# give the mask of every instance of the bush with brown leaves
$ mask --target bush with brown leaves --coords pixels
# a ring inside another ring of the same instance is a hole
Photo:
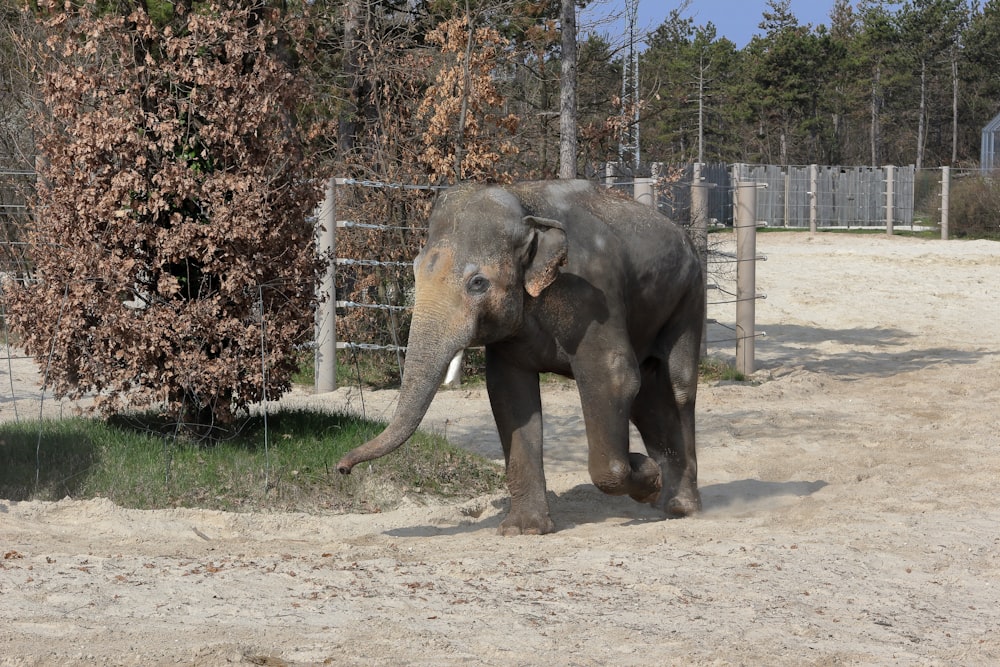
[[[36,52],[42,95],[36,127],[42,160],[30,239],[33,268],[29,280],[7,293],[10,322],[26,348],[48,371],[48,381],[57,395],[95,394],[104,413],[154,405],[179,418],[228,421],[247,404],[283,393],[296,366],[296,345],[311,340],[318,262],[309,215],[319,198],[294,112],[306,93],[289,63],[293,31],[276,9],[229,0],[220,0],[185,12],[181,4],[169,20],[156,23],[141,8],[126,16],[98,12],[95,7],[47,6],[44,17],[47,40]]]

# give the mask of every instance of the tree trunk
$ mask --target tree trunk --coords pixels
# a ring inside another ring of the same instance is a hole
[[[559,178],[570,179],[577,177],[577,115],[576,82],[577,64],[576,41],[576,23],[575,0],[562,0],[561,26],[562,56],[561,72],[560,129],[560,157]]]
[[[958,131],[959,80],[958,77],[958,60],[956,50],[952,49],[952,56],[951,66],[952,74],[952,148],[950,166],[954,167],[957,161]]]
[[[358,119],[360,111],[363,83],[361,79],[359,61],[361,0],[346,0],[343,6],[344,18],[343,73],[350,87],[350,99],[341,114],[338,124],[338,147],[342,156],[347,155],[354,147],[358,129]]]
[[[879,163],[880,133],[880,126],[879,115],[880,111],[879,96],[880,78],[881,72],[880,65],[876,65],[874,69],[873,76],[871,94],[870,144],[871,156],[871,166],[877,166]]]
[[[467,122],[469,103],[469,98],[471,94],[471,58],[474,41],[474,30],[471,13],[467,11],[466,20],[468,33],[467,37],[466,48],[463,59],[463,69],[461,105],[456,130],[457,141],[455,149],[454,168],[456,183],[463,182],[463,168],[465,132]]]
[[[706,73],[707,67],[704,62],[704,52],[699,54],[699,65],[697,82],[698,90],[698,126],[697,149],[697,161],[699,164],[704,162],[704,110]]]
[[[923,159],[925,147],[926,121],[927,74],[927,64],[925,59],[922,59],[920,73],[920,91],[918,113],[918,125],[917,140],[916,161],[915,166],[918,171],[922,168]]]

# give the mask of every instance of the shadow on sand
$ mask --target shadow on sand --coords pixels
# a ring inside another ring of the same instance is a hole
[[[767,335],[757,342],[758,369],[774,369],[784,366],[796,366],[810,371],[843,379],[867,377],[890,377],[901,373],[920,370],[940,364],[975,364],[985,352],[942,347],[914,348],[919,342],[913,334],[898,329],[877,327],[871,328],[837,329],[786,324],[772,325],[762,323],[757,326]],[[832,342],[842,348],[832,354],[826,346]]]
[[[627,497],[607,496],[591,484],[580,484],[560,494],[549,492],[548,496],[551,514],[559,531],[576,526],[625,519],[627,525],[664,521],[663,514],[647,505],[641,505]],[[829,485],[824,481],[804,481],[770,482],[750,479],[707,485],[701,489],[704,515],[710,516],[736,509],[742,513],[765,512],[780,505],[782,500],[809,496]],[[479,521],[474,518],[456,525],[425,525],[388,530],[383,534],[403,538],[458,535],[486,530],[495,531],[505,516],[509,500],[505,498],[492,501],[493,512]]]

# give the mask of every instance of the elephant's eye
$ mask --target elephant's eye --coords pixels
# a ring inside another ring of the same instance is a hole
[[[485,276],[478,274],[470,278],[467,283],[467,291],[471,294],[477,295],[485,293],[490,288],[490,282]]]

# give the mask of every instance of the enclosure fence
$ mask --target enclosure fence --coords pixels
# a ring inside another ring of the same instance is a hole
[[[707,230],[727,228],[737,234],[745,225],[738,223],[740,184],[755,184],[750,228],[761,226],[822,231],[861,228],[884,229],[889,233],[904,230],[935,230],[946,240],[957,230],[960,237],[968,225],[989,234],[1000,235],[1000,189],[991,173],[973,169],[892,167],[792,166],[737,164],[670,165],[653,163],[643,172],[603,166],[593,179],[657,208],[675,220],[692,224],[692,234],[707,248]],[[411,307],[405,298],[388,301],[352,298],[334,293],[336,275],[367,268],[408,270],[411,262],[374,255],[367,257],[338,257],[319,290],[329,296],[334,315],[324,308],[317,312],[316,355],[330,364],[338,351],[386,351],[397,356],[401,367],[405,342],[391,323]],[[0,169],[0,276],[5,281],[26,274],[30,259],[25,234],[31,223],[31,210],[25,195],[35,179],[32,169]],[[373,234],[393,234],[400,230],[389,215],[381,219],[337,220],[335,205],[337,189],[434,190],[435,186],[333,178],[326,194],[331,205],[320,208],[320,244],[334,247],[337,231],[365,229]],[[735,273],[748,261],[734,252],[710,248],[704,252],[712,306],[753,303],[759,296],[745,286],[741,293]],[[337,339],[336,311],[369,310],[386,315],[384,328],[392,330],[391,342],[376,342],[355,334]],[[327,371],[317,375],[317,389],[328,390],[335,385],[335,375]],[[733,342],[752,341],[757,333],[734,328],[729,334]],[[6,366],[21,353],[8,345]],[[709,343],[729,342],[720,337]],[[0,297],[0,315],[5,307]]]
[[[913,166],[864,167],[811,165],[791,166],[745,164],[680,164],[650,163],[641,170],[641,179],[632,173],[622,173],[619,165],[610,163],[603,167],[604,182],[615,187],[631,187],[632,182],[656,181],[661,191],[658,200],[659,209],[675,220],[687,220],[691,206],[691,184],[696,178],[709,189],[706,203],[710,225],[732,227],[736,211],[735,191],[737,182],[755,182],[760,184],[755,209],[756,220],[764,227],[827,231],[861,229],[867,230],[939,232],[941,238],[947,240],[953,233],[998,235],[1000,228],[995,212],[1000,190],[992,173],[979,170],[945,167],[916,170]]]
[[[389,313],[409,310],[413,304],[401,306],[389,303],[362,303],[337,298],[335,272],[342,267],[411,267],[413,262],[387,261],[378,257],[350,258],[337,255],[337,230],[357,228],[389,233],[399,230],[399,226],[338,218],[338,192],[347,187],[413,189],[439,189],[435,186],[406,185],[338,178],[332,178],[327,182],[323,204],[317,210],[317,248],[320,253],[334,257],[320,286],[320,306],[317,311],[315,344],[316,348],[315,388],[319,394],[337,389],[336,372],[338,351],[386,351],[401,354],[407,349],[398,343],[382,344],[368,341],[338,340],[336,311],[359,308],[380,310]],[[713,295],[706,305],[736,305],[736,324],[730,328],[731,336],[714,340],[703,340],[703,353],[709,344],[729,342],[736,345],[737,370],[748,376],[754,372],[754,340],[757,336],[754,323],[754,302],[764,296],[756,294],[754,263],[765,258],[757,256],[755,237],[757,222],[754,215],[756,196],[761,184],[751,181],[739,181],[736,223],[733,227],[737,240],[735,253],[720,251],[709,246],[707,207],[702,203],[690,217],[689,232],[698,247],[707,281],[706,287]],[[639,179],[631,181],[604,182],[607,188],[625,191],[638,201],[660,209],[660,191],[653,179]],[[447,386],[460,383],[461,353],[452,361],[445,379]],[[696,193],[693,198],[700,202],[698,193],[709,193],[703,182],[688,184]]]

